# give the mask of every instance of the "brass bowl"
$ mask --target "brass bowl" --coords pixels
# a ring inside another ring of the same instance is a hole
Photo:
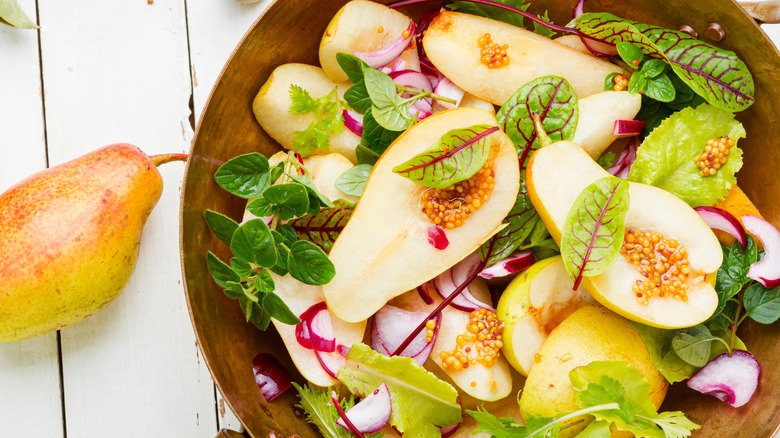
[[[265,401],[255,383],[251,367],[252,357],[261,352],[272,352],[297,380],[302,380],[274,329],[262,333],[245,321],[236,301],[229,299],[211,279],[206,264],[206,253],[210,250],[226,261],[230,251],[211,234],[204,220],[204,210],[213,209],[240,220],[245,202],[228,195],[214,182],[213,175],[220,165],[232,157],[254,150],[270,155],[280,147],[260,128],[253,115],[251,105],[256,93],[276,66],[290,61],[318,65],[318,45],[328,21],[347,0],[277,0],[257,20],[235,50],[215,86],[198,125],[186,170],[181,211],[181,254],[187,300],[194,329],[210,371],[227,401],[251,436],[262,437],[272,428],[286,436],[296,433],[304,437],[319,435],[292,406],[297,402],[295,391],[289,390],[270,404]],[[725,29],[727,37],[718,44],[737,53],[748,64],[756,83],[756,103],[737,118],[745,124],[748,137],[739,143],[745,152],[745,165],[739,176],[740,185],[755,202],[765,217],[776,225],[780,225],[780,184],[776,178],[780,169],[780,125],[774,104],[780,101],[780,87],[775,86],[780,65],[779,53],[760,28],[732,0],[665,0],[662,8],[656,0],[590,0],[588,10],[612,12],[623,17],[676,29],[685,23],[705,35],[708,23],[717,22]],[[738,409],[692,391],[683,384],[675,385],[668,395],[664,409],[684,410],[690,418],[704,427],[693,435],[701,437],[769,437],[780,428],[780,400],[775,391],[780,385],[780,325],[764,326],[747,323],[741,328],[741,336],[757,357],[762,367],[761,383],[751,402]],[[534,0],[532,10],[538,12],[549,9],[555,23],[567,23],[575,0]],[[417,14],[423,9],[417,9],[406,13]]]

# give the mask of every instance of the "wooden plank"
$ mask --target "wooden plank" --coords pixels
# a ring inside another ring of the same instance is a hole
[[[0,135],[0,162],[5,163],[0,174],[0,193],[24,177],[46,167],[46,155],[37,32],[0,25],[0,85]],[[56,332],[33,339],[12,343],[0,343],[0,420],[4,436],[30,436],[63,437],[58,350]],[[35,0],[21,0],[20,6],[34,19],[36,8]]]
[[[175,163],[161,167],[165,185],[163,195],[145,226],[136,272],[117,301],[92,318],[62,331],[62,348],[67,435],[77,437],[112,435],[125,437],[148,436],[214,437],[216,426],[213,386],[205,365],[200,359],[183,294],[178,249],[178,210],[183,164]],[[188,151],[192,134],[188,119],[191,88],[184,2],[116,2],[67,0],[41,3],[40,16],[46,26],[41,34],[50,160],[54,165],[110,143],[131,142],[150,154]]]
[[[193,80],[193,96],[195,120],[199,118],[213,86],[218,76],[233,50],[248,29],[264,9],[270,4],[270,0],[265,0],[258,3],[246,5],[235,1],[189,1],[187,5],[190,48]],[[242,426],[219,391],[217,389],[217,416],[219,427],[238,431],[242,430]]]

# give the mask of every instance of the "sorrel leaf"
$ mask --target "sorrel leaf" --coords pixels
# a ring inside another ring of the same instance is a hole
[[[521,187],[514,205],[506,217],[503,222],[508,225],[493,236],[479,248],[478,253],[481,259],[485,261],[486,266],[492,265],[506,258],[522,245],[522,244],[529,236],[540,219],[530,200],[525,186],[525,182],[521,180]]]
[[[468,179],[479,171],[488,159],[492,143],[491,137],[494,132],[498,131],[498,127],[487,125],[474,125],[470,127],[451,130],[445,134],[433,145],[425,151],[392,169],[396,173],[418,184],[428,187],[442,189]]]
[[[327,253],[331,248],[336,239],[346,224],[355,207],[349,202],[340,199],[333,202],[336,206],[329,208],[321,209],[318,215],[308,215],[292,221],[288,223],[296,232],[298,239],[310,241],[318,246]]]
[[[496,115],[499,125],[514,143],[520,160],[521,172],[524,172],[527,162],[533,151],[540,147],[532,118],[533,112],[538,112],[544,129],[553,141],[571,140],[575,133],[578,117],[577,97],[572,87],[564,78],[555,76],[544,76],[536,79],[522,86],[501,108]]]
[[[574,289],[578,288],[583,276],[595,276],[605,271],[617,255],[623,240],[625,215],[629,206],[628,182],[616,177],[605,177],[584,188],[569,211],[564,227],[560,245],[565,268],[574,281]]]
[[[754,84],[752,76],[744,63],[732,52],[709,45],[685,33],[624,19],[608,13],[585,13],[569,23],[568,27],[573,27],[591,38],[614,45],[623,42],[636,44],[646,56],[667,61],[679,78],[705,99],[709,103],[720,108],[734,112],[741,111],[750,106],[754,100]]]

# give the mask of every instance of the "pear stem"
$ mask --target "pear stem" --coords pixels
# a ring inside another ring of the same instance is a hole
[[[176,153],[169,154],[164,154],[154,155],[149,157],[156,167],[169,162],[176,161],[186,161],[188,157],[188,154]]]
[[[545,147],[553,143],[552,141],[544,129],[540,116],[538,112],[533,112],[532,117],[535,131],[541,147]]]

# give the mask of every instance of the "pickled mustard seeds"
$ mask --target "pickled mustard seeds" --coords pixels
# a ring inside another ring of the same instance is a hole
[[[479,363],[486,367],[492,366],[498,359],[503,343],[502,336],[504,325],[492,311],[484,308],[471,312],[469,322],[464,333],[456,337],[456,347],[451,351],[440,352],[439,356],[442,362],[442,369],[449,371],[457,371]]]
[[[695,161],[700,170],[699,174],[702,176],[708,176],[715,175],[720,167],[726,163],[731,148],[735,142],[727,136],[723,136],[710,139],[701,154],[696,157]]]
[[[627,90],[629,82],[627,75],[621,74],[617,74],[611,79],[615,85],[613,86],[612,91],[623,91]]]
[[[501,45],[493,42],[490,34],[487,33],[478,39],[478,45],[481,50],[480,53],[480,59],[482,64],[489,68],[498,68],[503,67],[509,64],[509,59],[506,52],[508,48],[508,44]]]
[[[687,301],[687,279],[691,272],[689,265],[687,250],[675,240],[666,239],[662,234],[648,231],[644,232],[627,229],[620,252],[647,280],[638,280],[632,287],[634,293],[640,303],[647,305],[652,297],[671,297],[676,300]]]

